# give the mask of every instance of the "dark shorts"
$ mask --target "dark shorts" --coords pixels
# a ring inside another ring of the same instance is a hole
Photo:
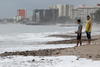
[[[81,40],[81,35],[83,34],[80,33],[78,34],[77,35],[77,40]]]
[[[86,32],[87,38],[90,39],[91,39],[91,32]]]

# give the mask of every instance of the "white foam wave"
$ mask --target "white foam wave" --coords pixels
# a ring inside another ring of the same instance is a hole
[[[3,67],[100,67],[100,61],[93,61],[88,59],[82,58],[80,58],[79,60],[75,60],[78,58],[75,56],[54,56],[50,57],[49,55],[49,57],[43,56],[45,57],[41,56],[37,56],[39,57],[35,56],[36,57],[31,56],[26,56],[28,57],[22,56],[10,56],[6,57],[2,57],[4,58],[0,57],[0,66]],[[32,61],[33,60],[35,61]]]
[[[60,44],[58,45],[52,44],[48,45],[18,45],[8,46],[10,45],[6,46],[8,45],[5,46],[1,46],[0,49],[0,53],[6,52],[10,52],[21,51],[33,50],[37,50],[50,49],[63,48],[73,47],[77,45],[75,44]]]

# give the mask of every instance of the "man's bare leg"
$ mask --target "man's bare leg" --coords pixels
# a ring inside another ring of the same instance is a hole
[[[89,45],[91,45],[91,39],[89,39],[88,42]]]
[[[82,40],[80,40],[80,46],[82,46]]]
[[[79,44],[79,40],[77,40],[77,44],[76,46],[77,48]]]

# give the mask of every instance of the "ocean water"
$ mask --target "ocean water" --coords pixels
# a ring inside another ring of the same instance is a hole
[[[0,24],[0,52],[10,51],[14,51],[21,50],[19,51],[23,50],[21,51],[28,50],[42,49],[59,48],[73,47],[76,45],[74,44],[68,44],[70,45],[62,44],[58,45],[52,44],[49,45],[45,44],[46,42],[51,41],[66,40],[71,38],[65,38],[51,37],[47,37],[48,35],[57,34],[67,34],[76,35],[73,33],[77,30],[77,26],[68,26],[68,27],[66,26],[62,27],[58,25],[59,26],[55,25],[37,25],[33,26],[35,25],[31,25],[15,24]],[[100,34],[100,30],[99,25],[93,25],[93,30],[92,34],[95,35],[96,35]],[[83,33],[85,28],[86,27],[83,27]],[[85,33],[84,34],[85,36]]]
[[[64,38],[60,38],[50,37],[45,37],[52,34],[58,34],[69,33],[75,30],[76,29],[75,25],[74,27],[63,27],[52,25],[37,25],[33,26],[35,25],[30,25],[16,24],[0,24],[0,47],[5,47],[14,46],[18,45],[16,46],[25,45],[32,45],[38,43],[50,41],[60,40],[64,40]]]

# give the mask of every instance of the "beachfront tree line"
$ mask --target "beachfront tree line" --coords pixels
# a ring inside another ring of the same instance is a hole
[[[100,23],[100,9],[98,10],[94,13],[94,20],[99,23]]]

